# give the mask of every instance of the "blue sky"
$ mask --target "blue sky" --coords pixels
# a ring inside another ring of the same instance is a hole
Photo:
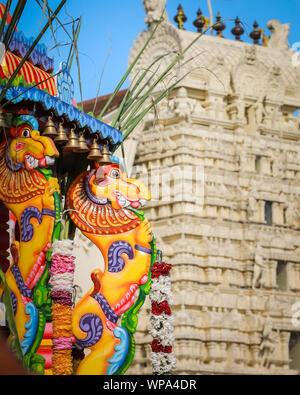
[[[137,35],[146,27],[144,23],[145,14],[142,0],[67,0],[66,7],[60,12],[59,17],[63,23],[71,22],[68,14],[75,18],[82,16],[82,27],[78,43],[83,96],[84,100],[95,97],[97,92],[101,73],[107,56],[111,52],[103,77],[101,85],[100,96],[112,92],[126,70],[130,48]],[[212,0],[214,16],[220,12],[223,19],[233,19],[238,16],[243,22],[249,26],[250,33],[254,20],[258,22],[260,27],[266,29],[266,35],[270,35],[266,25],[270,19],[277,19],[282,23],[291,23],[289,40],[290,44],[300,41],[300,0]],[[167,11],[172,22],[177,10],[178,4],[181,3],[188,19],[184,27],[188,30],[195,31],[193,24],[199,6],[203,13],[208,16],[207,0],[167,0]],[[34,0],[28,0],[23,16],[18,27],[28,37],[37,35],[41,26],[45,24],[45,19],[41,22],[42,11]],[[56,70],[61,60],[66,60],[69,46],[65,45],[70,40],[60,28],[56,33],[58,42],[62,45],[59,50],[55,49],[50,51],[50,56],[55,58]],[[73,63],[72,74],[75,84],[75,99],[80,102],[80,96],[76,63]],[[51,34],[47,33],[42,41],[50,48],[54,45]],[[234,24],[228,21],[224,36],[232,39],[231,30]],[[59,4],[59,0],[47,0],[53,10]],[[243,40],[249,41],[245,34]]]

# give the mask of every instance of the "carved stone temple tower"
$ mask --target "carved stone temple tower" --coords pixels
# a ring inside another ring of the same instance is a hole
[[[176,374],[295,374],[300,372],[300,263],[300,138],[299,119],[294,114],[300,107],[300,68],[293,52],[288,49],[289,25],[282,25],[275,19],[268,24],[271,34],[268,47],[220,37],[222,32],[202,36],[185,55],[172,77],[179,78],[189,72],[177,88],[157,107],[157,111],[146,118],[142,125],[126,143],[127,156],[141,178],[148,183],[153,199],[146,211],[165,261],[172,264],[173,311],[176,341],[174,349],[177,359]],[[164,19],[145,53],[140,60],[136,70],[148,67],[153,60],[163,54],[174,52],[162,60],[166,65],[171,57],[185,48],[199,33],[179,29],[170,22],[165,11]],[[141,315],[136,338],[137,343],[135,362],[128,373],[150,374],[149,300]],[[166,0],[144,0],[148,30],[141,33],[133,44],[129,61],[140,51],[163,12]]]

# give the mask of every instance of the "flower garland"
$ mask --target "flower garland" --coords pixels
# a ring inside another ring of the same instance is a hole
[[[75,258],[72,254],[73,250],[73,242],[69,240],[56,240],[52,247],[52,252],[50,273],[51,297],[53,301],[52,312],[53,336],[52,370],[54,375],[73,375],[72,345],[73,341],[72,326],[72,295],[75,264]]]
[[[172,265],[161,262],[162,253],[158,250],[158,262],[154,263],[151,269],[151,284],[150,299],[152,304],[150,318],[150,333],[153,339],[152,344],[151,361],[153,374],[169,374],[176,366],[176,359],[173,352],[174,336],[174,332],[172,312],[170,307],[173,303],[171,295],[171,280],[169,275]]]

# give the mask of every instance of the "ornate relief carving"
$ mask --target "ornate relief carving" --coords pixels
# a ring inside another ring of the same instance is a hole
[[[282,51],[288,50],[289,44],[287,40],[288,34],[289,36],[290,25],[289,23],[285,24],[281,24],[278,20],[275,19],[270,21],[267,24],[268,29],[271,31],[271,36],[269,40],[268,46],[270,49],[274,49]]]
[[[161,18],[166,19],[167,19],[167,16],[165,8],[166,4],[166,0],[143,0],[144,10],[145,8],[146,14],[145,23],[149,25],[159,22]]]

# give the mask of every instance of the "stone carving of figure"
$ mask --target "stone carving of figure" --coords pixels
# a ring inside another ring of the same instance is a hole
[[[188,98],[188,95],[186,90],[184,87],[180,87],[177,96],[170,103],[170,107],[174,112],[176,116],[185,118],[188,121],[190,121],[191,114],[194,110],[195,106],[195,101],[192,99]]]
[[[273,156],[272,154],[273,164],[272,168],[273,176],[276,177],[282,177],[284,172],[285,162],[285,155],[283,151],[279,149],[276,149],[274,152]]]
[[[292,228],[297,228],[299,217],[300,217],[299,202],[297,195],[293,194],[288,198],[286,207],[285,216],[286,225],[287,225]]]
[[[265,106],[265,109],[264,126],[268,128],[272,128],[274,123],[274,109],[275,107],[271,105],[267,105],[269,106]]]
[[[242,94],[241,96],[235,99],[231,104],[227,105],[225,109],[228,113],[229,117],[232,121],[240,121],[244,122],[245,120],[246,108],[243,96]]]
[[[248,201],[247,214],[248,220],[252,220],[255,215],[255,213],[257,209],[257,201],[253,195],[249,196]]]
[[[159,22],[162,16],[166,19],[166,14],[165,10],[166,0],[143,0],[144,10],[145,8],[146,14],[145,23],[149,25]]]
[[[278,20],[275,19],[270,21],[267,24],[268,29],[271,31],[271,36],[269,40],[268,47],[273,49],[282,50],[287,50],[289,46],[289,42],[287,40],[289,33],[290,28],[290,24],[289,23],[285,24],[281,24]]]
[[[274,108],[272,120],[272,128],[276,129],[280,128],[280,123],[279,121],[282,114],[281,110],[281,106],[275,106]]]
[[[250,65],[254,64],[256,60],[256,50],[255,46],[250,46],[252,47],[246,47],[245,50],[245,55],[246,63]]]
[[[294,132],[298,130],[298,121],[296,117],[295,118],[293,114],[288,114],[286,118],[287,128],[288,131],[293,132],[294,130]]]
[[[262,123],[264,114],[265,114],[263,102],[263,100],[258,100],[254,106],[255,112],[255,118],[256,126],[258,126]]]
[[[245,109],[246,111],[244,99],[241,95],[236,102],[237,108],[237,119],[241,121],[244,121],[245,119]]]
[[[249,105],[251,106],[246,106],[246,113],[247,125],[245,129],[246,132],[253,133],[256,131],[258,124],[257,126],[256,119],[256,110],[254,105]]]
[[[260,350],[262,358],[261,362],[261,366],[266,368],[267,370],[270,366],[271,360],[271,358],[275,350],[276,344],[279,341],[278,334],[273,331],[273,327],[271,318],[268,316],[265,321],[262,336],[262,341],[260,345]]]
[[[252,288],[259,288],[264,284],[263,275],[265,271],[266,267],[266,266],[264,263],[264,259],[261,255],[259,250],[256,251],[254,258],[254,264],[253,275]]]

